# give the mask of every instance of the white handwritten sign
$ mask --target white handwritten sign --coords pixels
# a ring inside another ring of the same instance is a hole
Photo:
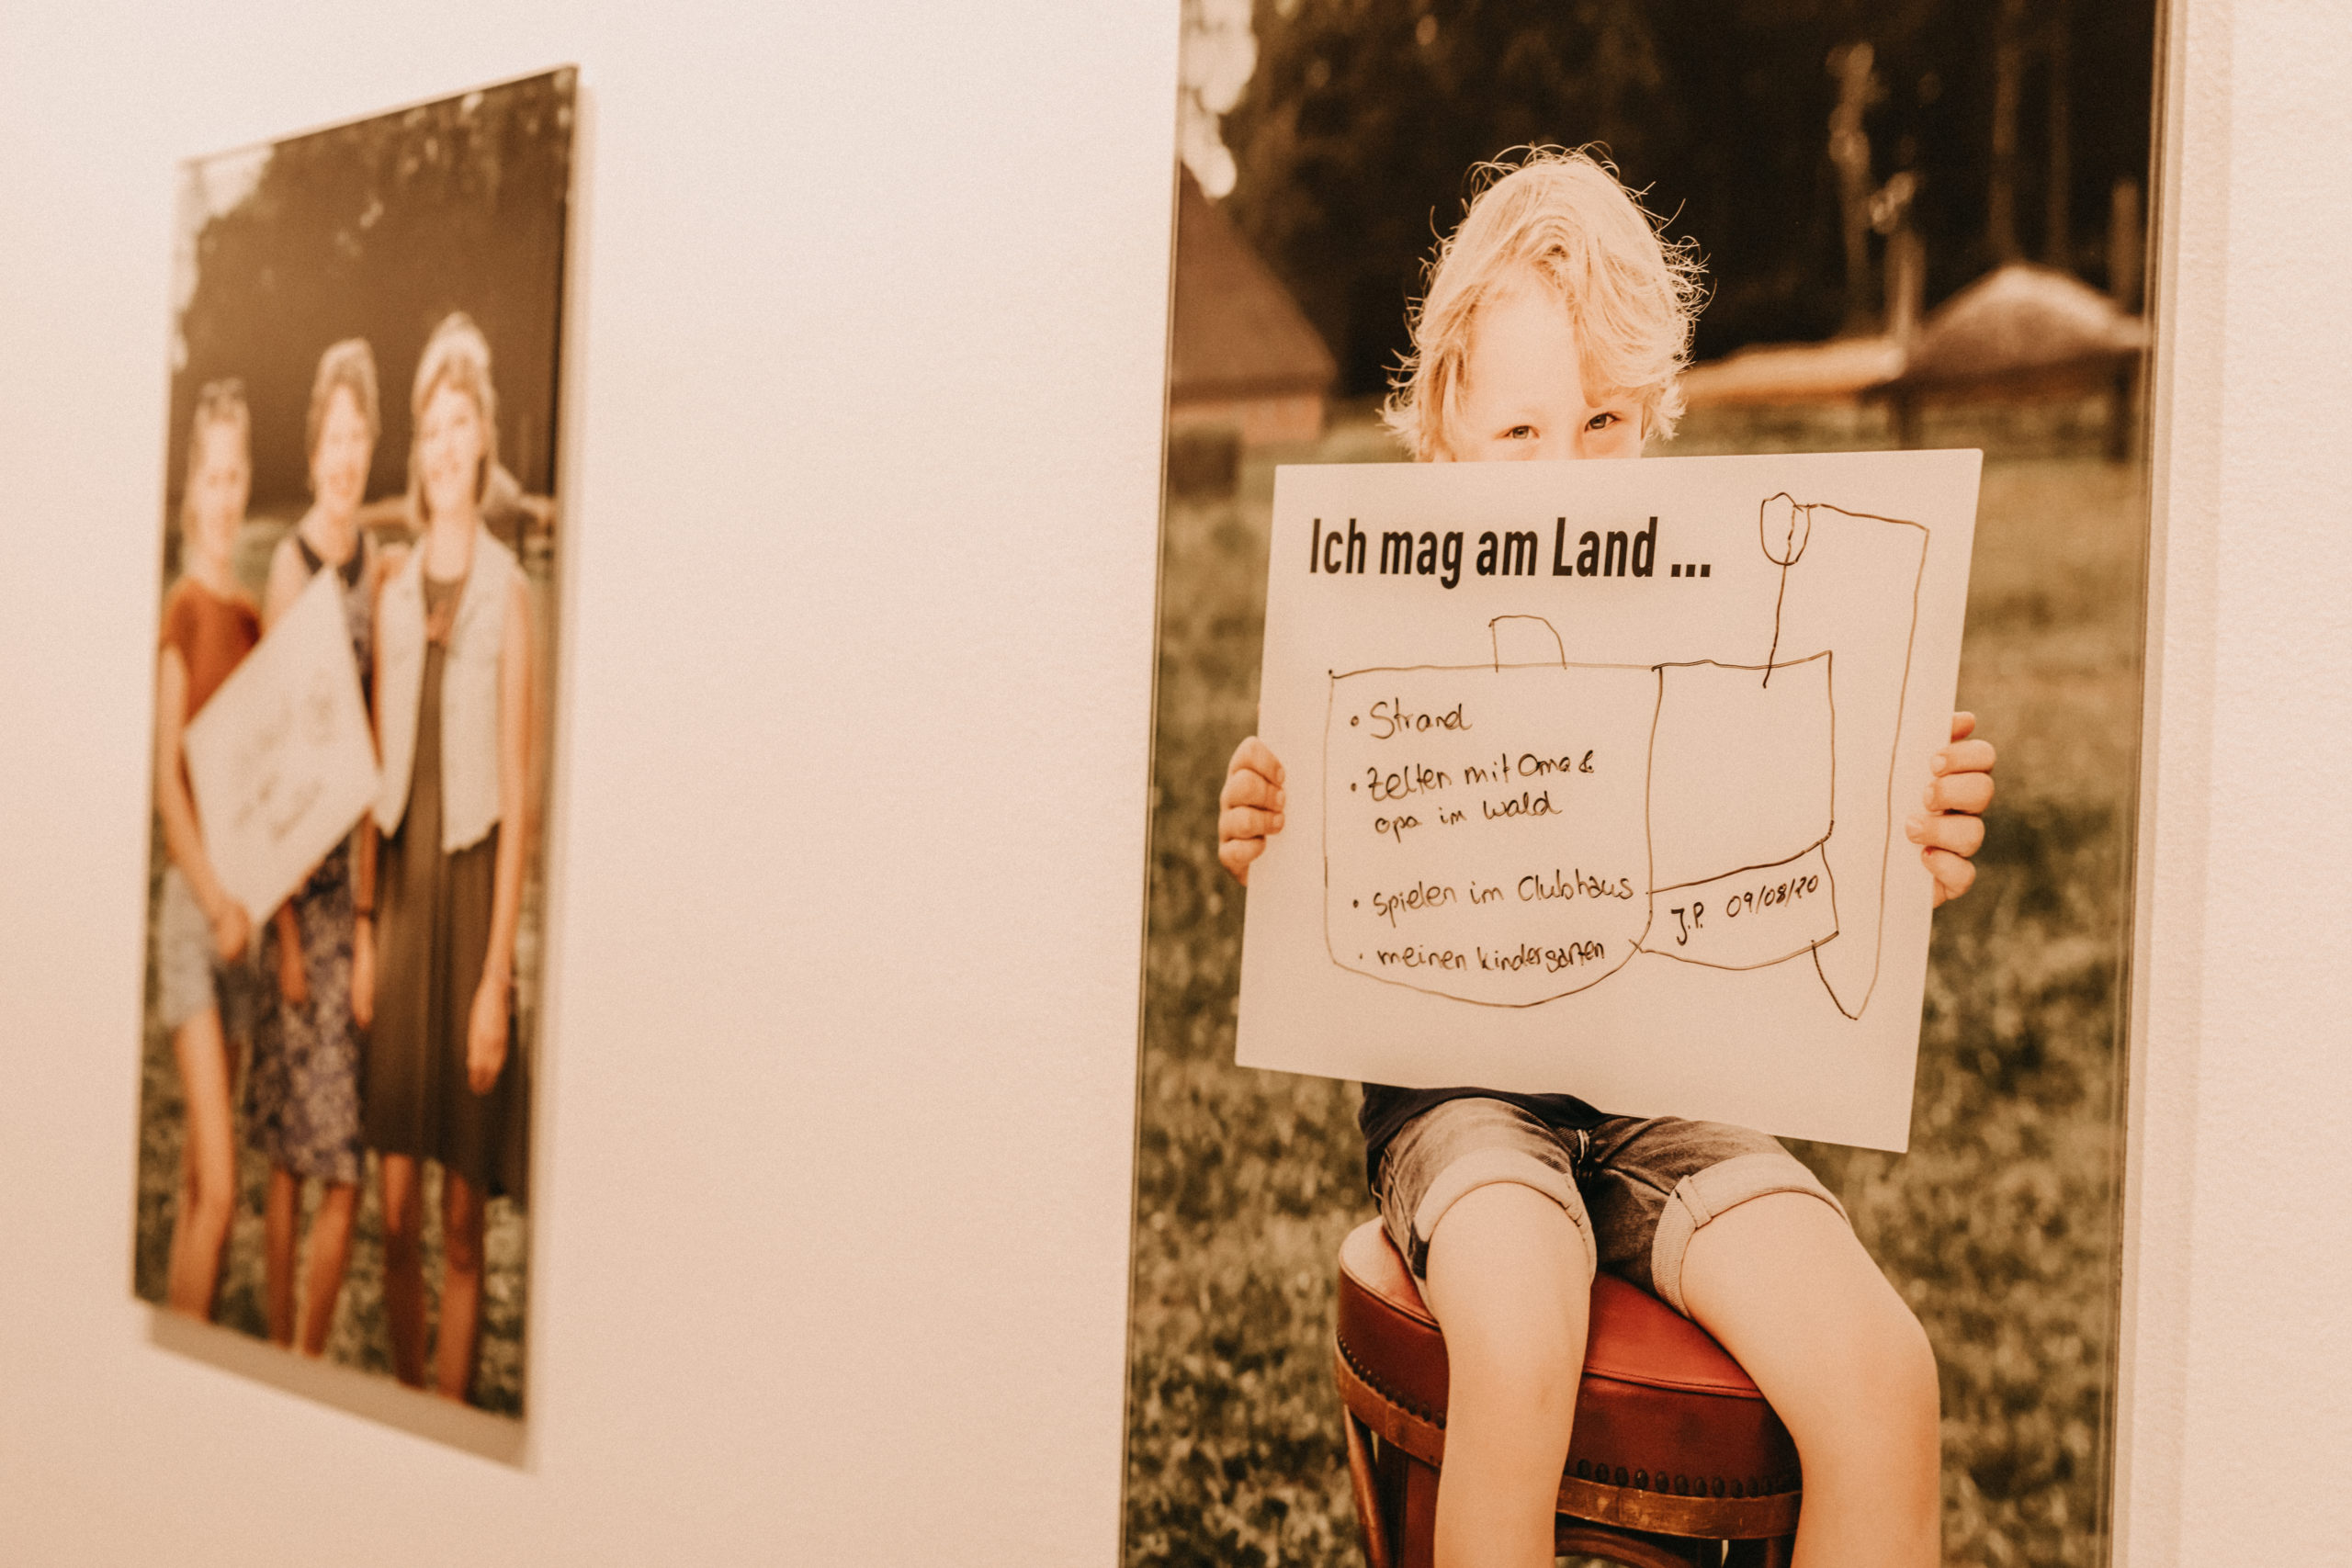
[[[345,620],[342,590],[334,573],[323,570],[207,702],[185,732],[184,747],[206,851],[222,882],[257,923],[271,915],[357,820],[378,787],[376,761]]]
[[[1286,825],[1251,871],[1238,1052],[1242,1064],[1404,1085],[1575,1093],[1613,1112],[1727,1120],[1781,1134],[1899,1149],[1906,1141],[1931,902],[1929,878],[1902,830],[1950,734],[1980,455],[1942,451],[1541,464],[1316,466],[1277,473],[1260,732],[1288,770]]]

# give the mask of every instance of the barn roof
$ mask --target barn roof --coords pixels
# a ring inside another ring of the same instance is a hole
[[[1337,378],[1336,361],[1287,289],[1241,235],[1221,206],[1206,198],[1188,171],[1182,174],[1178,211],[1170,380],[1174,400],[1325,391]]]

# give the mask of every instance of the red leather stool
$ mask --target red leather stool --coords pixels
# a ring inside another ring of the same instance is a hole
[[[1594,1283],[1586,1364],[1557,1506],[1555,1551],[1600,1557],[1642,1568],[1786,1568],[1801,1503],[1798,1454],[1782,1423],[1732,1358],[1700,1328],[1632,1284],[1602,1273]],[[1372,1568],[1430,1568],[1438,1472],[1442,1458],[1449,1374],[1444,1342],[1402,1260],[1375,1220],[1355,1229],[1342,1245],[1338,1294],[1335,1374],[1344,1405],[1354,1502]]]

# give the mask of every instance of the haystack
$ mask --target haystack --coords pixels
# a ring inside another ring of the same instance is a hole
[[[1922,408],[1937,403],[2023,403],[2100,397],[2106,402],[2106,448],[2112,458],[2127,456],[2137,423],[2135,391],[2148,337],[2144,321],[2121,310],[2111,299],[2065,273],[2030,263],[2005,265],[1962,290],[1927,317],[1903,371],[1880,390],[1894,408],[1898,442],[1906,446],[1920,443]]]
[[[2003,266],[1962,289],[1928,316],[1892,389],[1942,395],[1971,391],[1999,397],[2027,396],[2061,388],[2088,389],[2107,384],[2118,369],[2136,361],[2147,344],[2144,322],[2121,311],[2109,297],[2061,270],[2019,262]]]

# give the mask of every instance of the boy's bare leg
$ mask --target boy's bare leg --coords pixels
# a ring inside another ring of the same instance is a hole
[[[1796,1440],[1804,1472],[1804,1500],[1794,1568],[1930,1568],[1939,1562],[1939,1391],[1934,1359],[1925,1333],[1838,1214],[1814,1197],[1775,1192],[1718,1214],[1695,1233],[1683,1267],[1682,1291],[1692,1317],[1723,1344],[1764,1393]]]
[[[425,1304],[422,1266],[422,1194],[418,1163],[409,1156],[387,1154],[380,1158],[381,1196],[384,1213],[384,1303],[394,1371],[398,1381],[413,1387],[424,1387],[425,1354]]]
[[[173,1045],[183,1089],[187,1126],[183,1182],[169,1255],[167,1301],[172,1309],[200,1319],[209,1319],[235,1200],[234,1156],[230,1099],[232,1066],[218,1010],[208,1007],[174,1032]]]
[[[1450,1374],[1444,1461],[1440,1475],[1435,1524],[1437,1568],[1552,1568],[1556,1497],[1568,1445],[1586,1348],[1590,1291],[1589,1255],[1582,1235],[1555,1201],[1525,1185],[1498,1183],[1475,1189],[1447,1209],[1431,1239],[1427,1266],[1428,1303],[1444,1331]]]
[[[481,1190],[454,1172],[444,1169],[443,1268],[436,1356],[436,1391],[446,1397],[463,1402],[469,1392],[477,1344],[482,1275],[485,1211]]]
[[[346,1269],[351,1244],[357,1190],[356,1183],[325,1183],[311,1224],[302,1272],[299,1342],[302,1354],[315,1357],[322,1354],[331,1330],[334,1306]]]
[[[295,1294],[294,1268],[300,1181],[289,1169],[272,1165],[264,1206],[265,1232],[265,1292],[268,1335],[273,1342],[284,1347],[293,1342],[295,1327]]]

